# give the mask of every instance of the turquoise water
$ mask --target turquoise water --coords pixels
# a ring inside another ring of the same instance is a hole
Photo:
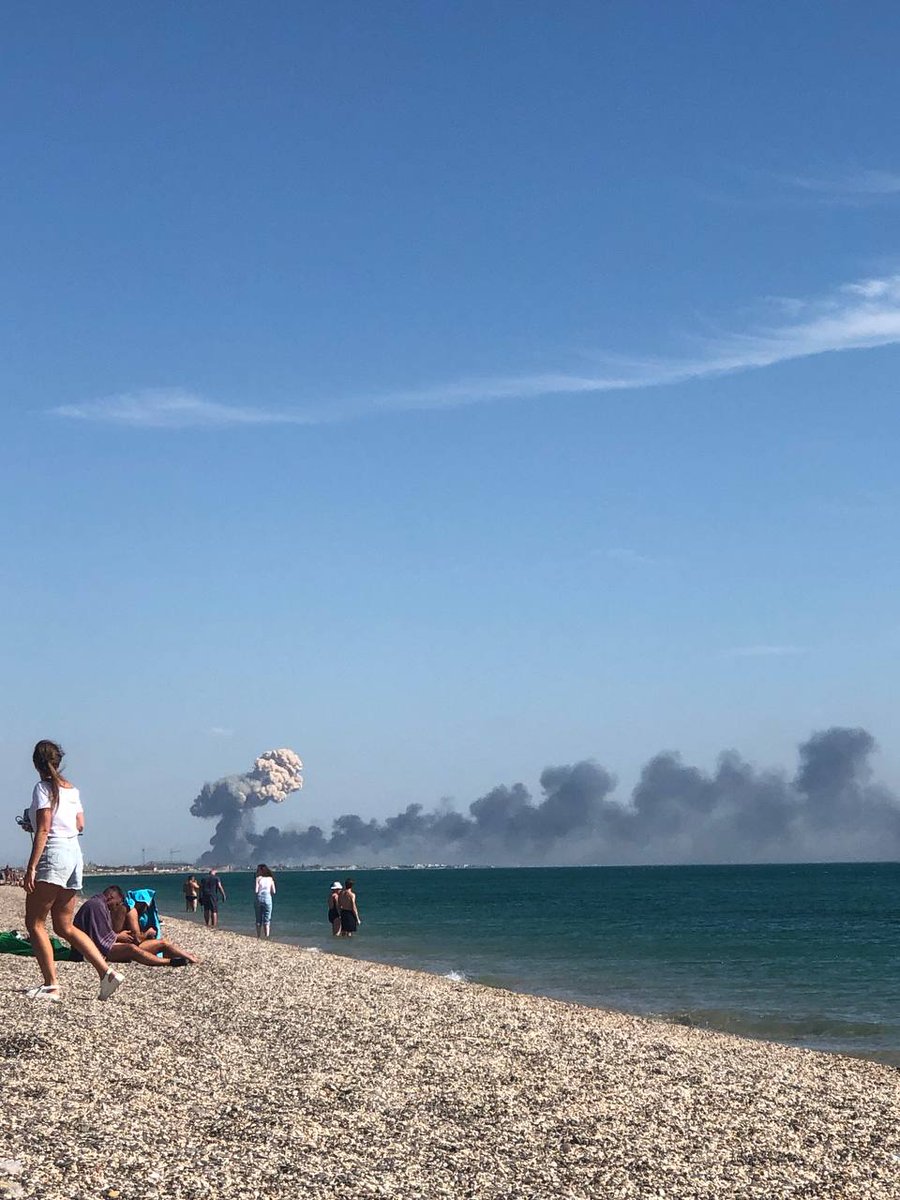
[[[326,917],[326,897],[335,873],[278,872],[272,935],[291,943],[465,978],[477,982],[805,1046],[859,1054],[900,1065],[900,864],[532,869],[380,870],[354,872],[363,926],[352,941],[332,939]],[[229,899],[219,912],[223,928],[254,933],[251,874],[223,875]],[[162,911],[183,915],[182,876],[130,877],[133,886],[156,886]],[[100,890],[106,880],[86,880],[86,891]]]

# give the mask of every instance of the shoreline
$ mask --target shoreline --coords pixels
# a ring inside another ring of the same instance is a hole
[[[342,952],[326,944],[322,947],[303,944],[301,939],[292,940],[273,934],[268,941],[307,953],[322,954],[337,958],[393,969],[420,973],[430,978],[441,979],[504,993],[574,1006],[626,1018],[633,1018],[664,1026],[710,1032],[732,1037],[745,1041],[872,1062],[900,1072],[900,1050],[867,1051],[846,1047],[833,1047],[826,1049],[754,1033],[730,1031],[687,1019],[680,1020],[670,1015],[652,1012],[641,1012],[545,992],[533,991],[526,986],[516,987],[510,984],[489,982],[460,972],[443,972],[423,966],[404,965],[377,958]],[[222,932],[254,942],[258,940],[252,932],[222,927]],[[173,919],[170,913],[160,910],[161,915],[166,922]]]
[[[323,946],[307,945],[300,936],[290,938],[274,933],[269,941],[306,952],[318,953],[389,968],[419,972],[429,977],[446,979],[501,992],[547,1000],[681,1028],[713,1032],[749,1041],[873,1062],[900,1071],[900,1049],[862,1050],[849,1046],[828,1046],[804,1045],[795,1040],[780,1039],[758,1032],[728,1030],[690,1019],[679,1019],[673,1014],[627,1009],[573,996],[545,991],[536,991],[524,984],[520,987],[507,983],[491,982],[462,972],[433,970],[427,966],[393,962],[387,959],[357,955],[355,948],[362,944],[362,938],[353,942],[354,950],[341,951],[335,948],[331,937],[324,938]],[[198,908],[195,920],[185,919],[186,913],[160,909],[162,919],[182,921],[188,926],[203,925],[202,909]],[[224,924],[221,930],[253,942],[257,940],[252,929],[231,928]]]
[[[445,885],[438,882],[424,889],[439,904],[441,931],[436,914],[425,930],[402,900],[414,882],[408,872],[386,872],[397,880],[360,880],[365,896],[376,895],[379,909],[365,909],[372,917],[352,944],[335,943],[316,916],[321,896],[304,872],[282,875],[273,928],[278,939],[299,946],[317,946],[325,951],[469,980],[491,986],[683,1025],[900,1066],[900,1022],[895,1001],[897,990],[888,960],[879,967],[878,918],[865,929],[866,944],[849,946],[846,935],[832,925],[812,930],[812,941],[804,936],[805,899],[787,896],[785,903],[800,914],[792,935],[799,943],[785,954],[788,941],[778,927],[773,934],[762,920],[752,934],[731,930],[731,914],[720,922],[710,943],[682,933],[686,925],[676,917],[662,923],[676,936],[671,956],[664,946],[649,955],[640,948],[646,941],[647,925],[613,917],[614,934],[595,938],[590,930],[587,945],[563,929],[564,945],[560,945],[550,920],[527,904],[522,911],[526,925],[535,920],[535,940],[523,940],[521,919],[508,938],[495,921],[471,926],[463,937],[456,900],[444,906]],[[254,936],[252,903],[243,903],[253,875],[244,871],[228,886],[229,902],[222,907],[220,919],[231,930]],[[175,881],[145,877],[140,886],[159,887],[158,903],[174,916],[185,916],[180,888]],[[478,871],[479,878],[447,893],[469,907],[493,885],[492,872]],[[841,953],[865,957],[864,978],[842,980]],[[643,884],[627,881],[623,892],[613,894],[610,912],[631,894],[643,895]],[[681,869],[665,868],[672,877],[665,891],[686,892]],[[860,882],[871,890],[895,885],[877,875]],[[809,882],[814,889],[831,882],[819,872]],[[547,889],[532,876],[527,886],[543,896]],[[770,933],[774,939],[771,964],[764,944]],[[637,940],[636,954],[624,938],[632,933]],[[798,890],[792,878],[773,882]],[[757,958],[761,978],[747,965]],[[95,891],[105,881],[97,879],[89,885]],[[651,957],[661,958],[653,971]]]
[[[166,932],[203,958],[199,967],[176,969],[125,966],[126,983],[106,1005],[96,1000],[96,976],[85,964],[60,964],[63,1002],[39,1007],[16,991],[37,978],[34,960],[0,955],[2,1156],[21,1166],[1,1193],[52,1200],[162,1200],[251,1200],[309,1195],[314,1200],[431,1200],[436,1196],[515,1200],[782,1198],[896,1200],[900,1175],[900,1072],[875,1063],[694,1029],[271,942],[166,917]],[[0,928],[22,927],[22,894],[0,895]]]

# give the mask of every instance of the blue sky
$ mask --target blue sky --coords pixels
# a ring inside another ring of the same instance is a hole
[[[897,656],[897,369],[900,362],[900,166],[893,126],[900,99],[894,53],[900,28],[896,6],[828,4],[493,4],[46,6],[3,13],[0,345],[3,365],[2,592],[6,710],[0,744],[11,813],[29,800],[33,740],[59,737],[88,804],[88,854],[101,858],[199,851],[213,830],[186,813],[203,781],[247,768],[262,749],[289,744],[306,760],[306,789],[284,807],[283,821],[324,823],[347,810],[375,816],[450,796],[461,809],[498,782],[535,784],[542,767],[593,756],[618,775],[623,800],[647,757],[665,747],[708,767],[722,748],[792,770],[796,744],[817,727],[863,724],[880,741],[879,776],[900,785],[900,759],[893,745]],[[0,835],[0,858],[22,856],[11,815]]]

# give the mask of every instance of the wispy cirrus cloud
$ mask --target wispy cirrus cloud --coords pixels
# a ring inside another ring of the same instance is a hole
[[[792,657],[808,653],[808,648],[802,646],[778,644],[759,644],[729,648],[725,653],[726,657],[735,658],[769,658]]]
[[[782,181],[788,185],[830,200],[854,203],[877,201],[900,195],[900,173],[876,169],[856,169],[834,174],[781,176]]]
[[[338,399],[309,406],[286,409],[225,405],[182,389],[136,391],[79,404],[66,404],[51,411],[67,419],[108,423],[139,429],[172,429],[278,425],[312,425],[393,411],[451,408],[474,404],[573,395],[599,395],[609,392],[669,386],[752,370],[810,357],[900,344],[900,274],[857,279],[819,297],[769,300],[771,317],[745,330],[696,341],[699,350],[689,356],[617,360],[616,369],[607,373],[542,372],[460,379],[442,384]]]
[[[659,566],[660,560],[627,547],[614,547],[605,551],[605,557],[615,562],[628,566]]]
[[[227,405],[206,399],[186,389],[143,389],[83,403],[62,405],[52,410],[55,415],[80,421],[104,423],[144,429],[174,429],[283,424],[310,424],[315,420],[298,411],[279,411],[252,407]]]
[[[617,371],[608,375],[538,374],[465,380],[442,386],[394,393],[377,401],[382,408],[434,408],[483,402],[557,395],[591,394],[666,386],[767,367],[817,355],[900,344],[900,273],[883,277],[860,279],[843,285],[822,297],[770,300],[775,318],[744,331],[701,340],[699,354],[681,358],[650,358],[620,362]]]

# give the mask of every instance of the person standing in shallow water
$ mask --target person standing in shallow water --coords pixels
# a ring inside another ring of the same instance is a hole
[[[341,920],[340,911],[338,907],[338,896],[342,888],[340,881],[336,881],[332,884],[328,902],[328,919],[332,927],[332,934],[336,937],[340,935],[341,931]]]
[[[192,873],[185,882],[183,886],[183,891],[185,898],[186,911],[191,912],[196,912],[198,899],[200,891],[200,885]]]
[[[79,839],[85,825],[79,790],[60,773],[64,750],[54,742],[42,740],[35,745],[32,760],[41,780],[34,788],[29,814],[33,836],[32,849],[24,877],[26,897],[25,921],[32,947],[44,980],[43,985],[27,990],[28,998],[53,1002],[59,1000],[59,986],[52,946],[46,928],[46,919],[50,917],[54,931],[96,969],[101,980],[99,999],[107,1000],[123,981],[123,977],[113,969],[88,936],[73,925],[75,896],[82,886],[83,862]]]
[[[255,883],[255,905],[257,938],[264,937],[269,939],[273,902],[273,897],[276,891],[274,876],[266,864],[260,863],[257,868]]]
[[[223,901],[228,899],[223,885],[215,869],[211,869],[208,874],[204,876],[200,883],[200,898],[203,909],[205,925],[216,929],[218,921],[218,903],[220,894]]]
[[[361,923],[358,911],[357,902],[354,890],[354,881],[351,877],[345,880],[344,887],[338,895],[338,905],[341,927],[340,935],[344,937],[352,937]]]

